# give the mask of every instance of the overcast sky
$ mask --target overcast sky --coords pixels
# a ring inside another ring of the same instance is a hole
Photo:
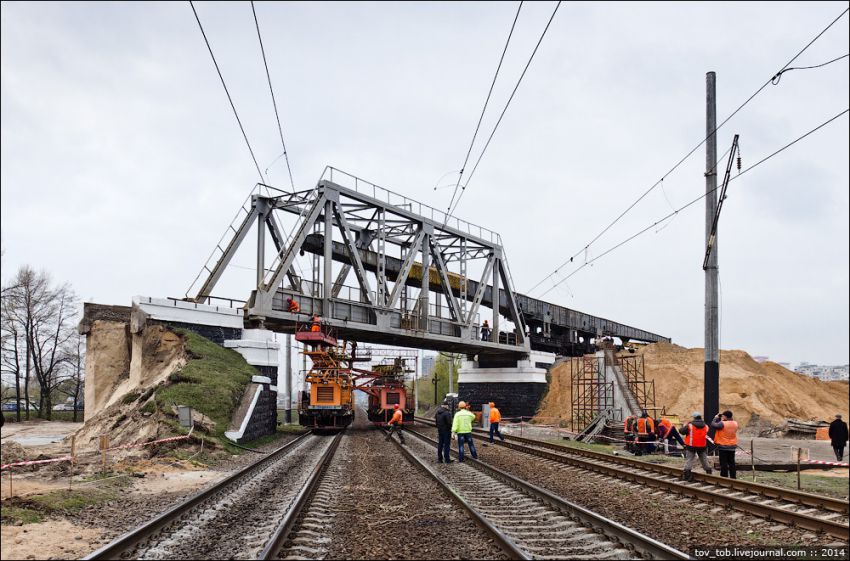
[[[127,305],[133,295],[182,296],[219,236],[258,178],[188,3],[21,3],[2,3],[2,277],[6,281],[20,265],[29,264],[71,283],[84,300]],[[704,138],[706,71],[717,71],[718,117],[723,120],[846,8],[847,2],[745,3],[628,3],[563,3],[457,211],[460,217],[501,232],[518,291],[525,292],[580,249]],[[329,164],[441,209],[447,205],[452,189],[433,189],[442,176],[460,168],[516,9],[517,3],[258,3],[256,5],[297,188],[310,188]],[[846,115],[731,183],[720,224],[721,345],[785,362],[848,363],[848,119]],[[703,345],[704,205],[699,203],[589,266],[546,295],[552,302],[666,335],[686,347]],[[724,153],[738,132],[745,168],[848,107],[847,58],[819,69],[790,71],[763,91],[719,132],[718,153]],[[200,3],[195,4],[262,169],[282,153],[249,3]],[[587,251],[590,259],[704,192],[704,151],[702,147]],[[551,2],[525,3],[482,129],[488,135],[555,5]],[[813,66],[848,53],[847,13],[792,65]],[[270,183],[287,186],[286,166],[281,159],[268,170]],[[574,270],[566,266],[555,280]]]

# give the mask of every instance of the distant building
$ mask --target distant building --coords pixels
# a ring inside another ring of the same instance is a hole
[[[805,375],[824,381],[846,380],[850,379],[850,365],[837,365],[833,366],[819,365],[803,362],[794,370],[798,373]]]
[[[753,359],[758,362],[761,363],[762,363],[768,360],[770,358],[767,356],[754,356]]]
[[[436,356],[427,356],[427,355],[423,357],[421,365],[421,373],[422,377],[426,377],[430,376],[433,371],[435,367],[436,361]]]

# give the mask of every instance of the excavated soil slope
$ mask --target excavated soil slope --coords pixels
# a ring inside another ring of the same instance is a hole
[[[747,424],[755,413],[762,422],[781,424],[785,418],[826,420],[830,421],[836,413],[848,416],[848,382],[825,382],[790,371],[773,362],[758,363],[743,350],[721,351],[720,378],[720,409],[731,409],[740,423]],[[655,381],[657,405],[664,405],[669,413],[677,414],[684,420],[694,411],[701,411],[703,407],[703,384],[704,352],[702,348],[689,349],[672,344],[660,343],[647,346],[638,352],[644,356],[646,379]],[[569,420],[571,415],[570,369],[567,363],[555,365],[550,373],[551,380],[548,393],[542,403],[537,418],[546,423],[552,423],[554,419]]]

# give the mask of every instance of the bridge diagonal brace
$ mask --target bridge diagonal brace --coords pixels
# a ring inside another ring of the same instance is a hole
[[[270,213],[267,218],[266,222],[269,228],[269,231],[278,254],[283,250],[283,247],[285,238],[282,234],[282,230],[274,214]],[[303,293],[299,279],[292,266],[290,266],[286,273],[292,288],[300,293]]]
[[[478,288],[466,319],[466,325],[471,326],[483,298],[485,290],[487,287],[487,280],[491,273],[496,257],[492,252],[488,257],[487,261],[485,265],[481,280],[478,284]]]
[[[323,210],[324,205],[327,198],[323,193],[313,204],[313,206],[306,218],[301,224],[297,233],[289,247],[283,248],[283,252],[279,253],[280,260],[278,265],[273,272],[269,280],[258,288],[258,293],[264,293],[270,295],[280,282],[283,275],[291,266],[298,251],[301,247],[314,224]],[[269,301],[268,307],[272,306]]]
[[[250,230],[253,223],[260,214],[256,204],[252,204],[251,211],[247,214],[232,238],[211,270],[207,278],[199,290],[197,295],[192,299],[196,302],[201,302],[209,296],[231,260]]]
[[[343,212],[341,212],[338,204],[334,203],[333,208],[344,243],[351,256],[358,281],[369,302],[373,307],[376,306],[375,297],[373,296],[359,252],[352,240],[353,236],[350,228]]]
[[[351,264],[345,263],[339,273],[334,283],[332,291],[332,297],[337,298],[352,268]],[[359,231],[355,247],[359,250],[368,250],[372,243],[374,234],[371,230],[364,230]]]
[[[396,280],[387,306],[391,308],[395,307],[401,292],[404,287],[416,257],[419,252],[417,248],[421,247],[422,240],[425,235],[425,231],[420,228],[416,235],[415,239],[402,265],[401,270]]]
[[[460,306],[452,291],[449,281],[448,272],[445,259],[439,246],[432,236],[431,241],[431,247],[436,267],[439,273],[444,294],[449,305],[454,321],[463,321]]]
[[[504,287],[504,292],[506,296],[507,305],[510,315],[509,319],[515,324],[518,342],[525,343],[526,336],[525,333],[525,323],[517,305],[517,300],[513,290],[513,286],[509,283],[510,278],[506,273],[504,265],[500,259],[498,266],[499,273]],[[494,294],[494,306],[498,309],[499,304],[498,300],[500,298]]]

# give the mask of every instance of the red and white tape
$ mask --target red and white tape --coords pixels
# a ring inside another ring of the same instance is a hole
[[[185,435],[161,439],[152,441],[130,444],[107,448],[106,451],[110,451],[137,447],[141,447],[149,445],[162,443],[167,442],[187,439],[191,437],[192,433],[194,427],[192,427],[189,432]]]
[[[52,463],[66,461],[72,461],[73,459],[71,455],[59,458],[25,461],[18,462],[0,465],[0,470],[6,469],[12,467],[24,466],[42,464]]]
[[[807,463],[810,463],[823,465],[827,465],[839,467],[850,467],[850,463],[844,462],[823,461],[821,460],[803,460]]]

